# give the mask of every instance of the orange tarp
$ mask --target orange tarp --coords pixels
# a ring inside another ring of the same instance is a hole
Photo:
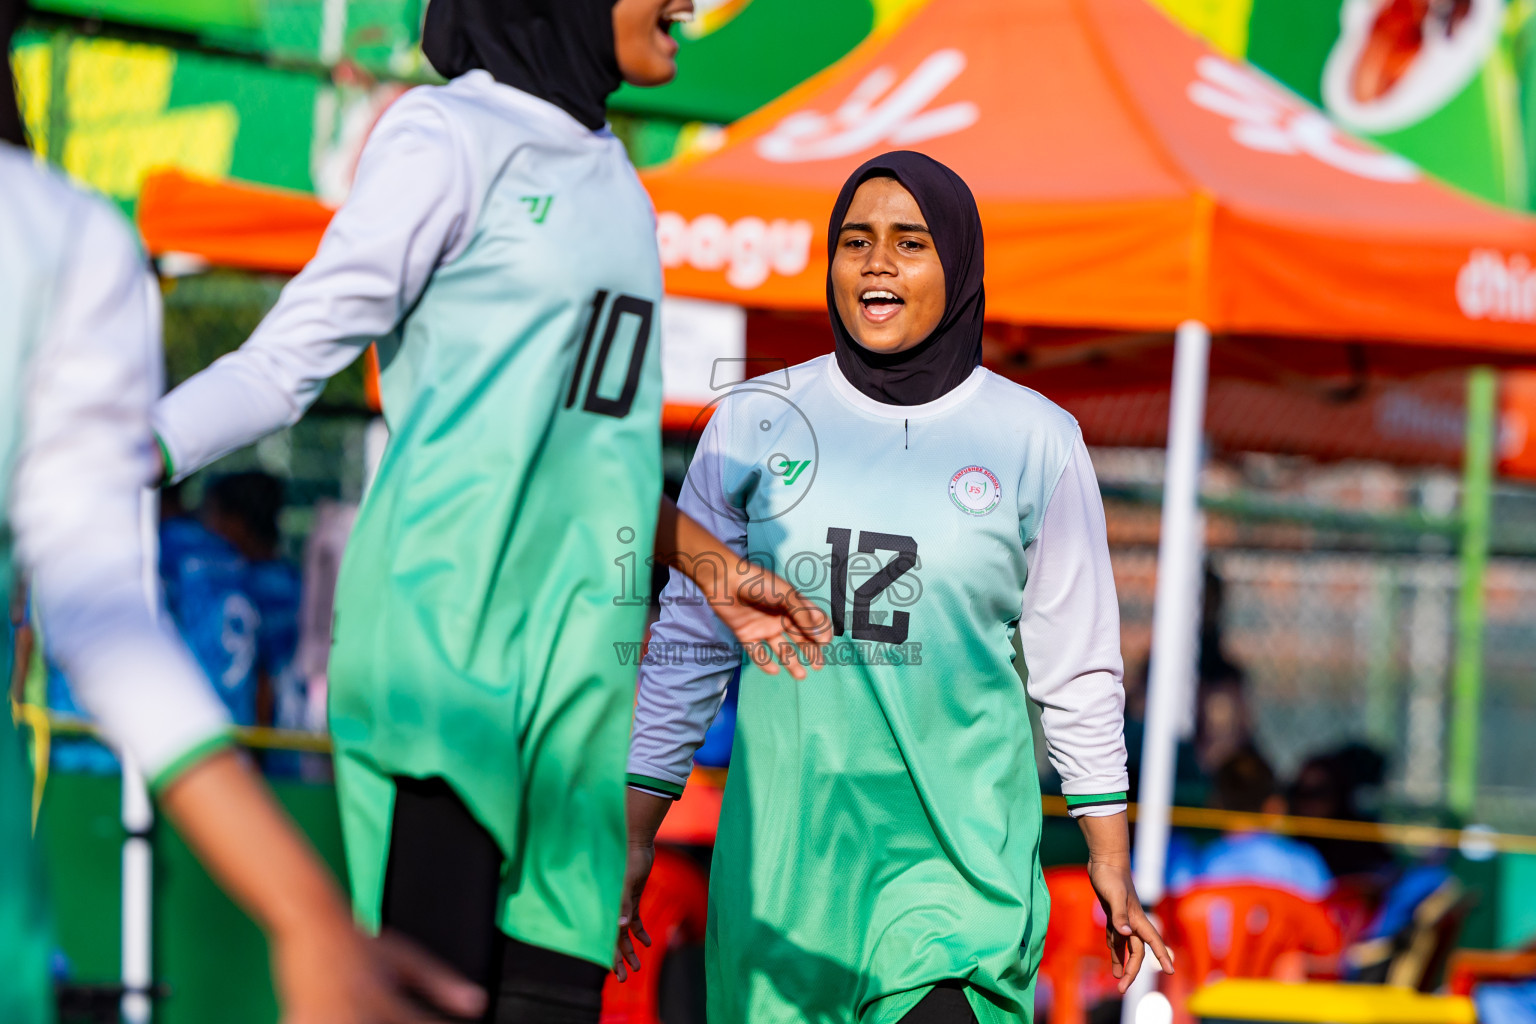
[[[173,252],[197,256],[216,266],[294,274],[312,258],[334,211],[307,195],[262,186],[205,180],[170,171],[153,174],[144,182],[137,208],[138,225],[150,252],[158,256]]]
[[[659,214],[659,236],[669,293],[775,309],[824,309],[825,222],[838,187],[854,165],[889,148],[919,148],[957,169],[978,196],[986,233],[988,319],[1027,324],[1165,332],[1186,318],[1203,319],[1217,334],[1288,335],[1464,346],[1507,355],[1536,352],[1536,220],[1499,210],[1435,182],[1405,160],[1347,136],[1312,108],[1252,68],[1221,57],[1142,0],[944,0],[927,5],[891,35],[872,39],[844,60],[728,130],[722,149],[644,174]]]

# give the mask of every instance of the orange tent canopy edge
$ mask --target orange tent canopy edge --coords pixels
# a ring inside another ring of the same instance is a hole
[[[1143,0],[950,0],[926,6],[891,36],[873,41],[800,87],[729,129],[721,148],[643,174],[658,210],[660,243],[669,293],[769,309],[818,310],[824,306],[825,218],[848,171],[889,148],[918,148],[958,170],[978,197],[987,236],[989,318],[1010,323],[1167,332],[1186,319],[1199,319],[1217,333],[1410,343],[1524,357],[1536,353],[1536,219],[1495,208],[1428,178],[1410,162],[1343,133],[1319,112],[1254,69],[1222,57]]]

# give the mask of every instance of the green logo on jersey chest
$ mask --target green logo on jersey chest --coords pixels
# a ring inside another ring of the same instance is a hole
[[[771,469],[777,475],[782,475],[786,486],[794,484],[798,478],[811,464],[811,460],[791,460],[786,457],[782,457],[778,464]]]
[[[521,197],[520,201],[528,206],[531,219],[536,224],[540,225],[544,223],[550,208],[554,196],[550,194],[541,196],[534,195]]]

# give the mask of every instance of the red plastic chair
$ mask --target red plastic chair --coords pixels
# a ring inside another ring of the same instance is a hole
[[[1051,909],[1040,968],[1040,975],[1048,980],[1051,993],[1050,1024],[1085,1024],[1089,1005],[1116,992],[1105,936],[1106,920],[1086,870],[1080,867],[1058,867],[1045,870],[1044,875],[1051,897]]]
[[[1340,980],[1344,976],[1348,949],[1366,930],[1376,914],[1380,901],[1380,883],[1372,879],[1346,876],[1337,880],[1334,889],[1322,902],[1322,906],[1340,936],[1337,953],[1323,958],[1314,958],[1308,965],[1308,978],[1316,980]]]
[[[635,943],[642,967],[622,983],[611,973],[605,984],[600,1024],[661,1024],[659,1001],[662,967],[668,951],[682,945],[702,940],[706,923],[708,886],[704,872],[687,856],[665,847],[658,847],[651,873],[641,900],[640,915],[652,940],[648,948]]]
[[[1271,978],[1288,958],[1295,963],[1300,955],[1333,956],[1343,948],[1339,927],[1322,903],[1309,901],[1281,888],[1258,885],[1202,885],[1164,901],[1160,908],[1165,925],[1164,936],[1176,955],[1176,974],[1165,987],[1179,1019],[1188,1019],[1184,1004],[1194,989],[1221,978]]]

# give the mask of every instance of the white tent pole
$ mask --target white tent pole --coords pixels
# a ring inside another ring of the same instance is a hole
[[[153,1011],[149,993],[152,983],[152,850],[149,835],[155,816],[141,771],[122,751],[118,751],[122,763],[121,802],[121,823],[126,835],[122,848],[121,961],[121,981],[125,991],[120,1007],[125,1024],[148,1024]],[[145,599],[157,615],[160,607],[160,585],[158,573],[158,492],[146,489],[141,500],[142,582]]]
[[[148,834],[155,818],[142,775],[130,759],[123,756],[121,818],[126,835],[122,850],[122,887],[121,980],[125,990],[120,1011],[125,1024],[148,1024],[151,1018],[152,952],[152,849]]]
[[[1210,333],[1205,324],[1189,320],[1177,328],[1159,544],[1151,650],[1134,853],[1134,881],[1143,904],[1150,908],[1163,896],[1179,724],[1195,674],[1203,536],[1198,504],[1204,416],[1208,382]],[[1150,956],[1123,1003],[1122,1024],[1137,1024],[1140,999],[1155,987],[1157,964]]]

